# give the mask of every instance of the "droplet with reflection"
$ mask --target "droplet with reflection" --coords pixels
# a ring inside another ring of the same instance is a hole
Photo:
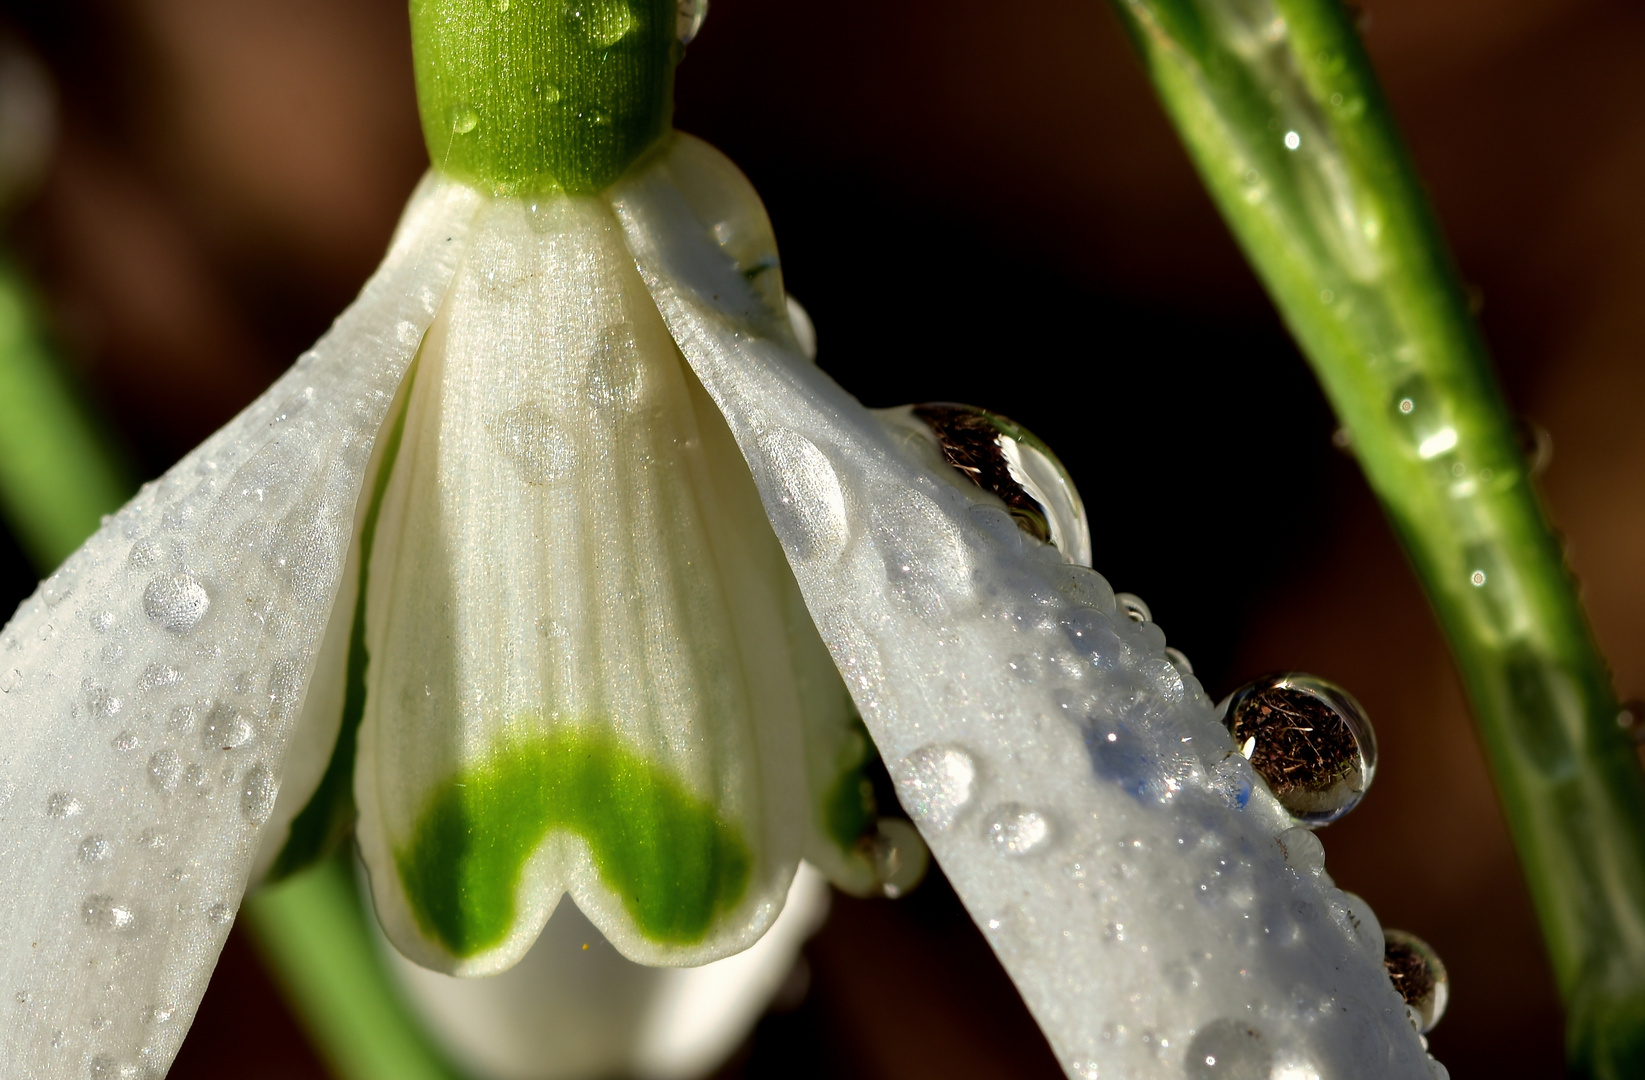
[[[939,401],[882,411],[893,422],[905,417],[921,422],[947,463],[981,489],[1000,498],[1022,532],[1056,548],[1066,561],[1087,567],[1092,563],[1086,510],[1070,475],[1048,446],[1022,426],[1005,417],[974,406]]]
[[[1281,673],[1256,679],[1236,690],[1222,706],[1222,718],[1238,747],[1280,802],[1299,824],[1313,828],[1335,821],[1357,805],[1374,777],[1377,753],[1374,732],[1362,706],[1343,689],[1323,679],[1300,673]]]
[[[1444,964],[1431,946],[1415,935],[1396,929],[1385,929],[1385,966],[1391,980],[1413,1013],[1413,1020],[1421,1034],[1430,1031],[1442,1017],[1448,1002],[1448,975]]]

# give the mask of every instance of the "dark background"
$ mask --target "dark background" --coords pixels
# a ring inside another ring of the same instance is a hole
[[[1424,935],[1449,963],[1454,997],[1432,1047],[1457,1078],[1557,1074],[1561,1023],[1550,974],[1453,669],[1422,598],[1352,463],[1330,447],[1331,414],[1192,174],[1106,7],[1095,0],[890,0],[827,7],[782,0],[720,0],[679,75],[677,126],[711,140],[744,167],[768,202],[793,290],[819,325],[822,365],[871,406],[948,398],[986,405],[1022,421],[1055,447],[1078,480],[1090,511],[1097,567],[1119,588],[1140,593],[1215,696],[1266,670],[1300,667],[1345,683],[1370,709],[1383,751],[1378,783],[1360,810],[1324,835],[1335,880],[1368,898],[1384,923]],[[404,3],[390,0],[15,0],[0,7],[53,68],[63,100],[59,147],[42,188],[11,224],[11,240],[44,291],[59,343],[101,412],[152,476],[252,398],[330,323],[370,272],[425,159],[415,116]],[[1625,697],[1645,686],[1645,121],[1645,11],[1622,0],[1367,0],[1367,40],[1468,280],[1484,298],[1482,318],[1514,406],[1552,432],[1556,454],[1542,484]],[[1008,983],[944,883],[937,876],[900,903],[843,900],[808,952],[809,991],[766,1020],[726,1076],[1051,1077],[1060,1073]],[[322,1069],[240,935],[233,939],[172,1077],[320,1078]],[[34,584],[10,538],[0,538],[0,603],[22,598]]]

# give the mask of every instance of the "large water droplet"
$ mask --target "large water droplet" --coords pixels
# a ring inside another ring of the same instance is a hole
[[[699,33],[708,12],[708,0],[678,0],[676,25],[678,39],[682,45],[689,45]]]
[[[889,898],[897,898],[912,890],[923,878],[929,865],[929,853],[922,839],[911,823],[899,818],[882,818],[878,821],[872,847],[873,861],[882,892]]]
[[[635,26],[636,20],[626,0],[574,0],[565,9],[567,17],[575,28],[589,40],[600,47],[607,48],[614,45],[629,33]]]
[[[241,806],[243,814],[253,825],[261,825],[268,819],[276,800],[278,785],[271,770],[260,761],[248,768],[241,785]]]
[[[849,538],[850,528],[844,491],[833,465],[819,448],[803,436],[784,428],[777,428],[759,435],[759,443],[769,462],[778,490],[779,507],[773,507],[774,522],[783,541],[794,546],[801,558],[840,554]]]
[[[521,478],[528,484],[540,485],[557,481],[566,475],[572,464],[574,452],[573,446],[547,406],[539,402],[527,402],[506,411],[487,427],[497,448],[513,465]]]
[[[1185,1064],[1185,1074],[1188,1080],[1269,1080],[1272,1066],[1273,1052],[1260,1028],[1245,1021],[1225,1018],[1207,1024],[1199,1030],[1189,1044]]]
[[[251,723],[234,707],[225,703],[219,703],[210,710],[201,731],[201,741],[204,748],[228,751],[240,749],[250,743],[255,736],[255,730]]]
[[[456,103],[448,111],[448,117],[452,132],[456,135],[464,135],[472,132],[478,127],[480,120],[480,113],[476,108],[465,103]]]
[[[143,605],[146,616],[170,632],[183,633],[197,625],[209,607],[210,599],[204,587],[190,574],[179,573],[156,578],[149,583],[143,594]]]
[[[1269,675],[1241,686],[1224,704],[1222,717],[1236,744],[1279,801],[1298,823],[1312,828],[1332,822],[1356,807],[1374,777],[1377,753],[1374,733],[1362,706],[1342,688],[1313,676],[1297,673]]]
[[[135,928],[137,917],[133,908],[106,894],[96,894],[86,898],[81,905],[81,912],[84,924],[97,930],[120,932],[129,931]]]
[[[1047,445],[1022,426],[1005,417],[974,406],[942,402],[909,406],[909,414],[923,423],[934,438],[945,461],[980,488],[1000,498],[1025,533],[1056,548],[1068,562],[1086,566],[1091,564],[1089,531],[1084,505],[1068,472]]]
[[[990,816],[986,835],[1000,855],[1019,856],[1041,848],[1050,838],[1050,824],[1044,815],[1018,803],[1007,803],[996,807]]]
[[[1431,1030],[1442,1018],[1448,1002],[1448,976],[1445,966],[1437,954],[1425,941],[1410,933],[1389,928],[1385,932],[1385,966],[1394,985],[1414,1013],[1419,1032],[1425,1033]]]
[[[932,744],[918,749],[901,761],[898,770],[906,805],[914,818],[931,829],[940,830],[948,828],[972,798],[976,779],[976,765],[968,753],[954,746]]]

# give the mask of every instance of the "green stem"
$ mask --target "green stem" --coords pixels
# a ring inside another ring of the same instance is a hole
[[[264,960],[297,1005],[300,1020],[337,1075],[348,1080],[455,1080],[459,1076],[443,1062],[387,977],[367,922],[368,916],[352,874],[346,851],[248,897],[241,911]]]
[[[55,567],[96,529],[101,517],[123,503],[135,486],[46,347],[34,299],[18,271],[9,261],[0,257],[0,509],[28,558],[42,574]]]
[[[671,125],[673,70],[684,49],[678,38],[678,0],[411,0],[410,11],[419,106],[429,157],[435,168],[494,194],[527,196],[552,192],[595,193],[609,185],[666,133]]]
[[[1456,657],[1483,735],[1569,1015],[1567,1049],[1574,1070],[1593,1076],[1645,1075],[1645,778],[1618,720],[1617,699],[1553,532],[1531,484],[1510,416],[1446,249],[1350,17],[1338,0],[1114,0],[1156,88],[1213,198],[1316,371],[1432,603]]]
[[[290,1003],[341,1080],[454,1080],[455,1076],[413,1021],[377,955],[346,858],[335,858],[280,885],[247,897],[243,910],[261,953],[286,986]],[[129,495],[128,474],[45,346],[32,294],[13,266],[0,256],[0,512],[42,574],[64,560]]]

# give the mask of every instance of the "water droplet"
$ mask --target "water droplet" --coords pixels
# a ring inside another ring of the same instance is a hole
[[[93,629],[99,633],[106,632],[114,627],[116,623],[116,617],[112,611],[102,611],[93,615],[90,619],[90,623]]]
[[[773,510],[773,522],[785,544],[792,545],[801,559],[838,554],[844,549],[851,533],[845,496],[837,474],[827,456],[806,438],[786,428],[776,428],[758,435],[759,446],[768,460],[776,485],[779,503]]]
[[[562,91],[557,85],[544,79],[537,79],[532,82],[532,91],[534,95],[545,103],[552,104],[559,102],[562,97]]]
[[[973,406],[940,402],[912,405],[908,411],[929,429],[946,463],[979,487],[1001,499],[1023,532],[1056,548],[1068,562],[1088,566],[1092,563],[1086,511],[1070,475],[1048,446],[1026,429],[1003,416]]]
[[[1166,659],[1174,666],[1181,676],[1185,677],[1193,675],[1193,667],[1186,655],[1176,648],[1167,646],[1164,651]]]
[[[791,327],[802,354],[808,361],[815,362],[817,355],[818,344],[815,326],[807,311],[789,294],[786,298],[786,307]],[[682,4],[691,2],[691,0],[682,0]]]
[[[97,719],[107,719],[119,713],[122,707],[122,700],[113,694],[106,688],[95,684],[85,679],[82,683],[82,691],[88,708],[92,716]]]
[[[170,632],[185,633],[199,623],[209,607],[210,599],[204,587],[189,574],[180,573],[160,577],[151,581],[144,590],[143,603],[145,615]]]
[[[206,917],[212,924],[220,926],[226,925],[232,921],[234,916],[234,910],[230,905],[223,903],[215,903],[207,910]]]
[[[1018,803],[1006,803],[995,808],[991,815],[986,833],[999,855],[1020,856],[1042,847],[1050,837],[1049,821],[1041,814]]]
[[[678,0],[677,9],[677,37],[682,45],[689,45],[699,33],[708,12],[709,0]]]
[[[1147,604],[1134,594],[1127,593],[1116,593],[1116,602],[1132,622],[1141,623],[1152,622],[1151,612]]]
[[[246,818],[254,825],[262,825],[268,818],[274,806],[278,790],[278,785],[271,770],[261,762],[256,762],[247,770],[241,784],[241,809]]]
[[[1374,733],[1365,712],[1350,694],[1325,680],[1299,673],[1269,675],[1241,686],[1223,705],[1222,719],[1239,747],[1251,742],[1250,763],[1279,801],[1298,823],[1313,828],[1332,822],[1356,807],[1374,777],[1377,753]]]
[[[493,0],[493,9],[500,14],[506,14],[510,9],[511,4],[509,0]]]
[[[205,748],[229,751],[240,749],[250,743],[255,736],[255,728],[235,707],[220,702],[211,709],[201,730],[201,743]]]
[[[933,744],[918,749],[901,761],[898,771],[905,804],[914,818],[931,829],[940,831],[949,827],[972,798],[976,779],[976,766],[970,755],[957,747]]]
[[[128,555],[127,562],[128,569],[136,571],[151,569],[159,563],[161,553],[159,547],[152,540],[144,539],[134,543]]]
[[[908,893],[923,879],[929,864],[929,853],[922,839],[911,823],[901,818],[880,818],[871,847],[876,874],[884,895],[894,899]]]
[[[575,0],[566,7],[566,15],[576,29],[597,46],[604,48],[613,46],[630,32],[636,26],[636,20],[626,0]]]
[[[453,135],[463,135],[472,132],[478,127],[480,120],[480,113],[476,108],[465,103],[457,103],[450,107],[448,115]]]
[[[157,1024],[165,1024],[174,1016],[176,1011],[175,1006],[167,1005],[153,1005],[145,1013],[144,1018],[146,1022]]]
[[[181,682],[181,672],[176,668],[168,665],[156,664],[149,664],[146,668],[140,684],[141,689],[145,691],[154,691],[172,687]]]
[[[1433,1029],[1445,1012],[1448,1000],[1448,977],[1445,966],[1433,949],[1423,940],[1410,933],[1389,928],[1385,932],[1385,965],[1395,987],[1416,1014],[1419,1032],[1425,1033]]]
[[[41,584],[41,595],[49,607],[55,607],[68,597],[73,591],[76,581],[76,575],[66,567],[59,569]]]
[[[1322,843],[1310,828],[1298,825],[1283,831],[1276,839],[1288,867],[1307,877],[1316,877],[1324,870],[1325,856]]]
[[[9,693],[17,686],[22,676],[20,670],[12,668],[0,675],[0,693]]]
[[[49,817],[56,819],[63,819],[77,816],[83,813],[85,809],[84,804],[80,798],[68,792],[58,792],[48,798],[46,811]]]
[[[170,747],[163,747],[151,755],[148,764],[148,774],[151,783],[159,790],[169,792],[175,789],[181,769],[181,762],[178,753]]]
[[[1188,1080],[1270,1080],[1273,1053],[1260,1029],[1247,1022],[1225,1017],[1207,1024],[1198,1031],[1190,1042],[1187,1050],[1185,1074]]]
[[[574,462],[575,446],[547,406],[540,402],[527,402],[508,410],[487,426],[497,450],[513,465],[522,480],[531,485],[541,485],[555,482],[565,477]]]
[[[136,913],[130,906],[116,901],[114,897],[106,894],[96,894],[86,898],[81,905],[82,918],[87,926],[104,931],[123,932],[133,930],[137,921]]]
[[[1542,475],[1551,463],[1554,449],[1552,437],[1546,428],[1539,424],[1521,416],[1515,423],[1515,436],[1525,460],[1528,473],[1533,477]]]
[[[139,1075],[139,1071],[135,1065],[122,1065],[116,1058],[106,1055],[99,1055],[92,1060],[89,1067],[89,1074],[92,1080],[135,1080]]]
[[[86,836],[80,843],[77,853],[80,860],[89,863],[104,861],[112,855],[112,847],[103,836]]]
[[[1207,780],[1209,787],[1218,794],[1231,806],[1237,809],[1244,809],[1248,804],[1253,788],[1253,773],[1246,758],[1237,753],[1230,753],[1210,768]]]

